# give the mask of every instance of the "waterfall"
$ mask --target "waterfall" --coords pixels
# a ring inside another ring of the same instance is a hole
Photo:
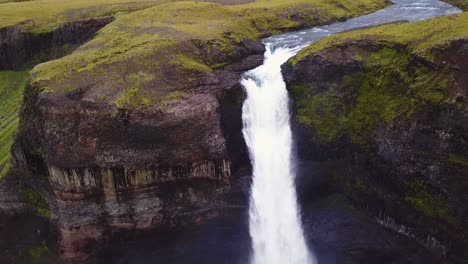
[[[249,230],[253,246],[252,264],[307,264],[315,262],[307,247],[302,228],[295,186],[295,174],[293,169],[292,144],[292,135],[290,125],[289,98],[281,72],[281,65],[295,54],[296,50],[281,48],[274,49],[268,44],[264,64],[257,68],[246,73],[241,82],[247,93],[247,98],[243,106],[243,134],[249,150],[253,168],[253,180],[251,191],[249,214]]]
[[[247,97],[243,107],[243,134],[248,147],[253,169],[253,180],[251,191],[249,214],[249,230],[253,246],[252,264],[308,264],[317,262],[313,254],[308,251],[302,228],[295,187],[294,183],[295,173],[293,169],[292,144],[292,138],[290,125],[289,100],[286,88],[281,72],[281,65],[303,48],[312,43],[327,36],[352,29],[368,27],[391,22],[407,20],[414,22],[438,16],[462,12],[458,9],[436,0],[391,0],[396,4],[387,8],[368,15],[351,19],[347,21],[304,30],[277,35],[264,40],[267,48],[263,65],[246,73],[241,82],[247,91]]]

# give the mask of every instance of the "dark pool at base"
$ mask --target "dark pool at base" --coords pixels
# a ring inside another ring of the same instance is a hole
[[[321,171],[320,164],[310,162],[301,164],[304,174],[314,173],[315,177],[313,181],[304,184],[308,185],[308,192],[316,191],[316,195],[310,196],[302,202],[303,209],[302,216],[305,233],[312,251],[315,255],[319,264],[353,264],[364,263],[368,264],[403,263],[411,263],[438,264],[443,263],[441,256],[429,251],[415,241],[381,226],[374,220],[353,208],[344,196],[326,187],[327,175]],[[140,234],[138,238],[121,235],[114,238],[115,242],[105,249],[99,257],[99,263],[118,263],[141,264],[145,263],[188,264],[196,263],[211,264],[244,264],[249,263],[251,242],[248,231],[248,220],[247,209],[233,211],[228,211],[225,216],[219,218],[194,227],[180,230],[167,230],[159,232]]]
[[[100,263],[149,263],[184,264],[189,263],[224,264],[244,264],[249,262],[250,248],[250,240],[247,225],[247,216],[241,212],[233,216],[215,220],[193,229],[155,233],[136,240],[121,239],[119,243],[113,245],[100,256]],[[304,225],[311,248],[320,264],[395,263],[441,263],[440,258],[429,252],[420,245],[369,220],[355,215],[351,212],[317,208],[313,212],[308,210],[304,217]],[[337,199],[332,196],[325,199]]]

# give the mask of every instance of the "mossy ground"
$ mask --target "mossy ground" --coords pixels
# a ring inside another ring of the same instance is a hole
[[[363,64],[363,71],[351,76],[345,76],[329,85],[329,89],[324,92],[318,92],[313,84],[292,86],[293,95],[297,100],[298,110],[297,119],[299,123],[314,127],[316,137],[321,140],[328,141],[333,141],[345,135],[355,143],[362,144],[372,131],[381,124],[390,122],[399,117],[411,117],[416,110],[426,106],[441,104],[447,97],[447,86],[453,81],[453,77],[448,69],[441,68],[435,71],[430,66],[434,59],[434,51],[445,47],[456,40],[468,38],[468,12],[450,16],[437,18],[423,22],[381,26],[374,28],[354,31],[336,35],[322,40],[309,46],[288,62],[293,65],[314,55],[333,47],[364,45],[369,42],[378,49],[371,51],[362,50],[362,54],[354,54],[356,60]]]
[[[363,61],[364,68],[361,72],[343,77],[330,85],[328,91],[320,92],[313,86],[293,86],[291,89],[298,108],[297,117],[298,122],[314,128],[313,136],[318,140],[326,142],[335,141],[345,136],[354,143],[364,145],[371,134],[379,125],[391,122],[397,118],[411,117],[418,108],[439,104],[446,98],[445,89],[451,78],[450,72],[444,70],[434,71],[424,64],[416,63],[407,52],[401,51],[401,47],[389,44],[375,51],[365,54],[357,54]]]
[[[47,203],[43,197],[35,190],[32,188],[28,186],[21,186],[19,189],[19,193],[24,202],[31,206],[35,213],[40,216],[46,219],[50,219],[51,215],[50,209]]]
[[[94,1],[86,0],[75,0],[71,1],[55,0],[14,1],[3,0],[3,4],[0,7],[0,28],[8,26],[19,25],[23,30],[33,32],[48,32],[66,22],[79,19],[109,15],[115,15],[124,12],[139,10],[145,8],[167,2],[172,0],[134,0],[130,1],[108,0],[98,0]]]
[[[19,109],[21,105],[23,92],[27,82],[29,71],[13,72],[15,71],[0,71],[0,150],[0,179],[5,176],[11,167],[10,156],[10,150],[14,140],[19,121]]]
[[[309,0],[298,0],[290,1],[270,0],[232,6],[202,2],[177,2],[164,4],[118,17],[116,21],[105,27],[89,42],[70,55],[58,60],[42,64],[35,68],[32,75],[32,86],[48,93],[62,93],[92,86],[93,93],[99,94],[98,98],[116,103],[120,107],[125,108],[140,107],[160,103],[169,93],[186,90],[199,75],[213,70],[220,65],[229,63],[241,41],[245,39],[257,39],[268,34],[272,34],[294,29],[303,25],[292,18],[297,15],[306,16],[307,23],[315,24],[339,20],[369,12],[386,6],[389,2],[377,0],[341,1]],[[146,76],[137,83],[133,81],[135,74]],[[184,76],[184,79],[172,77],[173,75]],[[219,54],[225,57],[220,59]]]
[[[407,202],[420,213],[425,217],[426,217],[447,223],[451,225],[456,224],[456,220],[448,211],[448,204],[446,200],[441,196],[436,193],[432,192],[430,185],[424,180],[415,178],[404,182],[405,191],[408,195],[405,197],[405,201]]]
[[[23,249],[19,252],[19,255],[17,260],[17,264],[37,264],[46,263],[44,258],[51,254],[51,251],[48,246],[46,241],[43,241],[38,245]]]
[[[451,225],[455,225],[457,220],[448,211],[448,202],[443,196],[438,194],[431,189],[431,186],[425,179],[416,177],[399,183],[396,189],[386,188],[380,188],[381,185],[374,183],[371,179],[360,174],[353,174],[352,177],[338,177],[334,180],[337,185],[344,186],[344,192],[360,205],[378,202],[386,210],[403,212],[407,210],[416,217],[417,223],[410,223],[415,224],[423,225],[436,222],[443,223]],[[403,198],[401,193],[405,193]]]
[[[76,0],[72,1],[54,0],[36,0],[32,1],[10,0],[0,0],[0,28],[7,26],[20,25],[24,30],[34,32],[45,32],[53,29],[66,22],[86,18],[109,15],[116,15],[127,12],[138,10],[165,3],[176,2],[181,0],[134,0],[130,1],[126,0],[122,1],[116,0],[97,0],[93,1],[87,0]],[[256,2],[250,7],[274,8],[288,6],[295,4],[305,4],[318,3],[316,4],[327,6],[323,0],[294,0],[290,1],[268,0],[250,0],[240,1],[218,0],[204,0],[210,2],[216,2],[230,4],[252,2]],[[361,3],[366,4],[378,3],[378,0],[366,0],[365,2],[357,1]],[[339,1],[342,2],[352,2],[349,0]]]
[[[464,39],[468,37],[468,13],[462,13],[453,15],[440,17],[415,23],[405,23],[401,24],[385,25],[369,29],[353,31],[335,35],[329,38],[326,38],[311,45],[300,52],[290,61],[293,65],[300,60],[317,53],[330,47],[342,43],[354,43],[356,44],[365,39],[371,39],[376,43],[396,43],[406,47],[408,51],[414,55],[430,60],[434,59],[431,52],[436,48],[443,48],[451,42],[460,39]]]

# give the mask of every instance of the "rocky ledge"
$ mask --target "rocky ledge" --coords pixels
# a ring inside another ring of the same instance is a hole
[[[244,143],[241,136],[241,105],[243,93],[238,81],[243,70],[261,65],[264,48],[260,42],[251,42],[238,49],[246,54],[245,60],[230,65],[227,69],[205,74],[196,80],[193,88],[195,93],[171,93],[156,107],[143,107],[136,109],[120,108],[114,105],[85,101],[86,92],[60,95],[38,94],[26,94],[26,105],[30,106],[23,111],[19,137],[13,149],[14,166],[17,174],[27,176],[27,186],[34,186],[34,191],[45,198],[49,218],[58,222],[60,235],[62,256],[69,258],[87,258],[92,241],[106,241],[111,233],[123,229],[147,230],[164,227],[171,227],[196,223],[218,215],[219,211],[233,206],[218,198],[234,179],[233,173],[249,166]]]
[[[414,238],[431,249],[444,255],[449,263],[463,263],[467,260],[468,234],[465,227],[468,222],[468,133],[468,38],[468,13],[464,13],[411,24],[387,25],[380,27],[341,34],[318,42],[305,49],[282,67],[294,101],[295,131],[301,158],[307,160],[327,160],[330,165],[329,177],[334,181],[333,185],[345,193],[355,204],[376,218],[380,223],[405,235]]]
[[[113,17],[100,17],[94,18],[84,19],[66,23],[49,32],[39,33],[34,33],[25,31],[19,26],[12,26],[0,28],[0,70],[21,70],[32,66],[40,62],[46,61],[58,58],[70,52],[88,40],[100,29],[112,21]]]

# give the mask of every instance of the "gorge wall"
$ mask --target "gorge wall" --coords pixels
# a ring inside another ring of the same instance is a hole
[[[443,253],[449,263],[465,263],[468,243],[465,226],[468,222],[467,194],[468,164],[468,112],[467,108],[468,66],[467,13],[412,24],[390,25],[359,31],[350,32],[323,40],[310,46],[284,65],[283,70],[295,104],[296,137],[300,158],[308,160],[321,160],[330,165],[328,173],[334,187],[347,194],[358,207],[362,208],[384,225],[408,236],[413,237],[430,248]]]
[[[199,222],[217,215],[221,209],[226,209],[231,206],[224,200],[219,198],[234,178],[233,173],[242,168],[249,169],[245,146],[241,136],[241,109],[242,91],[238,83],[242,70],[260,64],[262,60],[263,47],[259,41],[240,48],[246,55],[246,60],[231,65],[232,71],[222,71],[208,74],[196,80],[199,85],[192,88],[201,92],[193,94],[175,94],[176,98],[168,97],[160,106],[137,109],[123,109],[116,106],[83,101],[86,92],[53,96],[33,94],[26,94],[26,104],[31,107],[24,109],[17,142],[13,148],[14,164],[23,176],[29,175],[28,184],[45,196],[50,210],[50,217],[58,221],[63,256],[75,258],[88,256],[91,243],[108,239],[109,232],[115,232],[122,229],[148,230],[165,227],[175,227]]]
[[[31,67],[41,62],[59,58],[67,54],[88,40],[101,28],[112,21],[113,17],[99,17],[86,19],[65,23],[52,31],[40,33],[34,33],[25,31],[18,26],[12,26],[0,28],[0,70],[20,70]]]

